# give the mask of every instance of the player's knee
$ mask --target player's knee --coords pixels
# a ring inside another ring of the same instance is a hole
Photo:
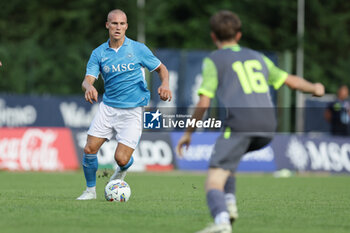
[[[90,147],[92,146],[86,145],[84,148],[84,153],[87,154],[97,154],[98,150],[94,148]]]
[[[223,182],[219,179],[217,178],[219,177],[208,177],[206,183],[205,187],[206,191],[213,189],[215,189],[223,191],[224,189],[224,182]]]
[[[211,182],[206,182],[205,188],[207,192],[208,191],[212,189],[223,190],[223,186],[222,188],[217,182],[209,181]]]
[[[128,164],[128,163],[130,159],[128,156],[121,154],[116,154],[115,157],[115,159],[117,163],[120,167],[122,167]]]

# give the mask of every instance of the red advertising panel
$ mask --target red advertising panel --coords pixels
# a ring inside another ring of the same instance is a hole
[[[0,169],[19,171],[58,171],[79,169],[79,166],[71,132],[68,128],[0,128]]]

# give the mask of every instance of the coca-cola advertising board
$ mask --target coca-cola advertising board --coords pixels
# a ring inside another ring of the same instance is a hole
[[[78,161],[71,132],[68,128],[0,128],[0,169],[15,171],[53,171],[74,170],[79,168]]]

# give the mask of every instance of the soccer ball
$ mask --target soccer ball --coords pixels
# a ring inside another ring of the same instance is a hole
[[[108,201],[127,202],[129,199],[131,195],[131,190],[129,185],[125,181],[117,179],[118,180],[113,180],[108,183],[105,188],[105,199]]]

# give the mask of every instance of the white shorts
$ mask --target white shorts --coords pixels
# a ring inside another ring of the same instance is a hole
[[[105,138],[109,141],[116,133],[116,139],[118,143],[121,143],[134,149],[135,149],[140,139],[142,132],[142,117],[143,107],[129,108],[125,109],[121,108],[116,108],[108,106],[101,102],[99,106],[99,109],[96,114],[87,133],[89,135],[94,136],[100,138]]]

